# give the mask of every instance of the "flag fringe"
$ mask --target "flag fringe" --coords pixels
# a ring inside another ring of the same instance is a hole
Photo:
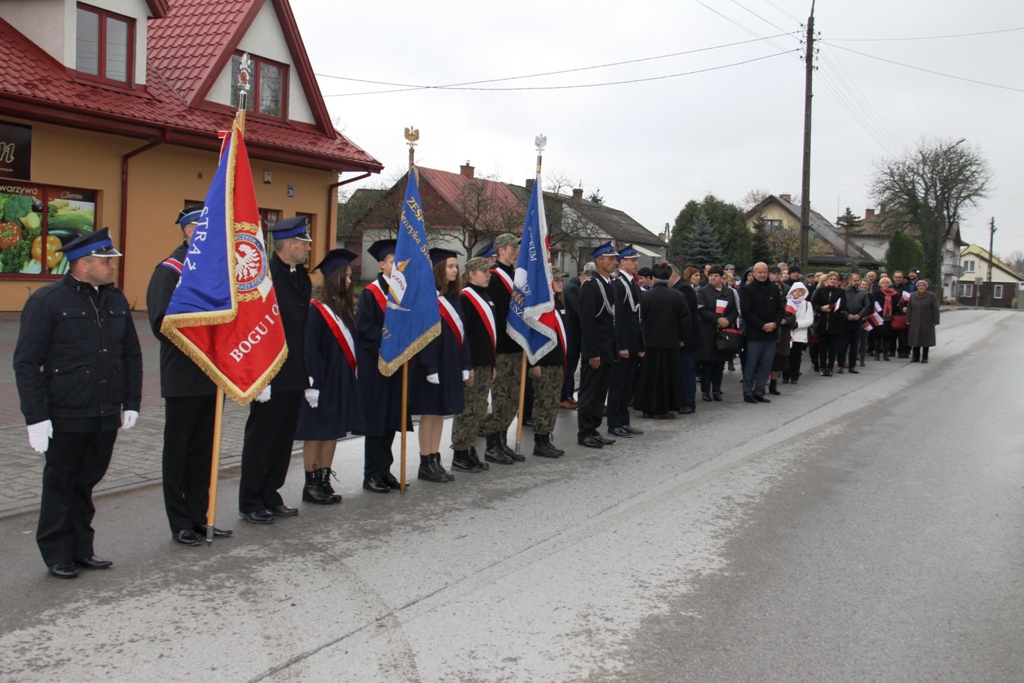
[[[439,319],[437,323],[427,330],[418,338],[411,343],[400,355],[390,362],[385,362],[382,358],[378,357],[378,371],[383,375],[387,377],[391,376],[400,369],[402,365],[422,350],[441,333],[441,323]]]

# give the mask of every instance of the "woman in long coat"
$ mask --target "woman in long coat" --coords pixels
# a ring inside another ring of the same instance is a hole
[[[875,360],[879,360],[880,352],[885,361],[889,361],[891,355],[895,355],[898,335],[897,331],[892,329],[892,318],[900,313],[902,292],[893,286],[892,279],[883,276],[879,281],[879,290],[871,294],[873,313],[872,313],[874,328],[870,333],[874,339],[875,345]]]
[[[840,338],[845,328],[845,292],[840,287],[840,277],[835,271],[826,274],[824,284],[820,283],[811,297],[811,302],[818,316],[817,328],[818,344],[818,366],[822,376],[832,376]]]
[[[460,414],[465,408],[463,383],[470,380],[470,374],[473,368],[470,347],[465,338],[465,326],[460,299],[458,253],[443,249],[431,249],[430,253],[441,315],[441,333],[410,361],[409,384],[409,413],[421,416],[418,433],[421,460],[417,478],[442,484],[455,478],[442,467],[439,453],[444,416]]]
[[[737,299],[722,280],[725,271],[719,265],[713,265],[708,272],[709,283],[697,291],[700,344],[698,350],[698,359],[701,363],[700,372],[702,400],[707,401],[722,401],[722,381],[725,364],[732,359],[734,353],[719,351],[717,346],[718,332],[724,329],[737,329],[738,314]]]
[[[351,432],[362,433],[365,428],[363,411],[357,388],[354,334],[355,324],[355,303],[352,288],[350,263],[359,256],[344,249],[336,249],[329,252],[316,268],[323,275],[324,281],[307,317],[306,352],[306,366],[312,385],[305,393],[305,401],[301,406],[294,439],[304,441],[303,450],[305,481],[302,498],[305,503],[326,504],[341,503],[341,496],[334,493],[330,480],[337,441]]]
[[[940,312],[939,303],[935,295],[928,290],[928,281],[919,278],[916,283],[916,292],[911,294],[907,303],[906,316],[908,327],[908,345],[912,347],[912,362],[928,363],[929,347],[936,346],[936,332],[935,327],[939,324]]]

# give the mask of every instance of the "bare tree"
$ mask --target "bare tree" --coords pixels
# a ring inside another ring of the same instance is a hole
[[[1012,268],[1013,268],[1016,273],[1020,274],[1024,274],[1024,251],[1016,250],[1008,255],[1003,261]]]
[[[501,233],[516,232],[522,229],[525,218],[526,209],[497,176],[479,176],[464,184],[450,207],[450,212],[442,211],[436,218],[437,224],[458,225],[461,229],[457,237],[466,254],[470,254],[473,247],[481,242],[491,240]]]
[[[769,191],[762,188],[756,188],[747,192],[743,199],[739,202],[739,206],[744,212],[748,212],[771,194]]]
[[[587,217],[582,203],[573,199],[571,195],[573,184],[563,172],[546,178],[545,197],[545,208],[550,231],[550,240],[553,251],[558,248],[567,254],[576,265],[578,274],[588,259],[584,257],[584,250],[592,246],[596,240],[607,237],[606,233],[595,223]]]

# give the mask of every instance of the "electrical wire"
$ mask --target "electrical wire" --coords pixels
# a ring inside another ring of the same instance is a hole
[[[693,0],[698,4],[748,33],[760,39],[764,40],[777,49],[781,51],[786,49],[764,36],[713,8],[701,0]]]
[[[882,42],[915,41],[945,39],[989,35],[1024,30],[1024,27],[1011,28],[979,32],[971,33],[943,35],[937,36],[915,37],[891,38],[829,38],[834,42]]]
[[[860,127],[889,155],[894,156],[894,151],[889,143],[866,122],[863,117],[834,83],[830,75],[826,72],[819,71],[819,82],[834,96],[841,106]]]
[[[803,25],[800,19],[798,19],[781,7],[770,0],[764,0],[764,2],[778,11],[788,17],[792,20]]]
[[[780,31],[785,31],[783,29],[762,16],[747,7],[743,5],[737,0],[731,0],[731,2],[754,16],[764,22],[770,25],[774,28]]]
[[[838,85],[848,96],[850,102],[862,113],[865,118],[894,148],[906,151],[907,146],[898,135],[872,105],[870,101],[860,89],[832,51],[827,45],[827,51],[820,53],[823,61],[831,69],[831,73]]]
[[[861,52],[848,48],[836,45],[831,45],[831,40],[827,41],[823,40],[821,42],[836,49],[842,50],[880,61],[910,69],[944,77],[990,87],[1024,93],[1024,89],[1004,85],[985,82],[964,77],[957,76],[902,63]]]

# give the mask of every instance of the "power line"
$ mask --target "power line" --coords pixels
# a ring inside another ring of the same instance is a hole
[[[797,23],[803,25],[802,21],[794,16],[784,9],[770,0],[764,0],[764,2]]]
[[[783,50],[785,49],[770,39],[765,37],[753,30],[713,8],[701,0],[694,0],[695,2],[746,32],[767,42],[778,50]]]
[[[870,101],[859,88],[837,58],[831,54],[831,48],[821,55],[823,60],[833,71],[832,76],[849,97],[851,104],[862,112],[866,120],[871,123],[882,136],[897,149],[906,150],[906,146],[901,139],[872,105]]]
[[[429,89],[469,91],[537,91],[579,89],[638,83],[655,81],[715,71],[756,62],[787,54],[793,51],[782,51],[733,63],[673,74],[651,77],[599,83],[549,86],[495,87],[496,88],[476,87],[436,86],[407,88],[326,95],[323,97],[335,97],[403,92],[418,89]]]
[[[1012,28],[970,33],[920,37],[884,38],[831,38],[828,40],[839,42],[883,42],[912,41],[933,40],[977,36],[997,34],[1024,30],[1024,27]]]
[[[1024,89],[1008,86],[980,81],[973,79],[943,73],[927,69],[890,60],[836,45],[832,45],[831,42],[822,40],[822,42],[836,49],[842,50],[880,61],[910,69],[944,77],[986,86],[1018,92],[1024,92]]]
[[[780,31],[785,31],[783,29],[757,13],[747,7],[743,5],[737,0],[731,0],[735,5],[748,12],[757,18],[766,23],[770,25],[774,28]]]

